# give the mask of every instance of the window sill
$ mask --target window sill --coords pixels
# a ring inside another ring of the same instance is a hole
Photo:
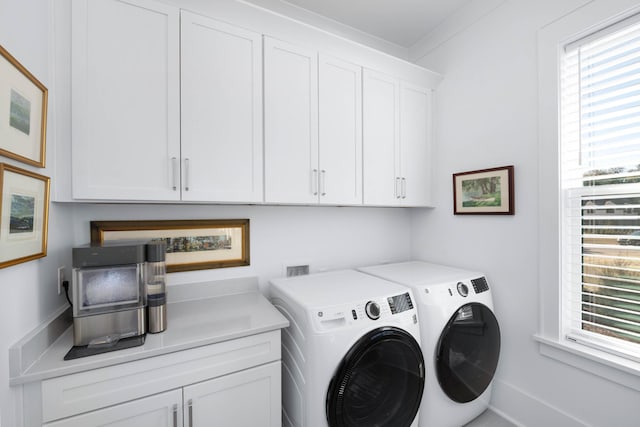
[[[534,339],[539,342],[539,351],[543,355],[598,376],[625,386],[640,392],[640,363],[607,353],[579,344],[566,341],[559,341],[538,335],[534,335]]]

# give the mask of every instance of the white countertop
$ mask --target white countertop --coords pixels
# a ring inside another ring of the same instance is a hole
[[[186,293],[180,290],[181,297],[189,299],[170,302],[176,298],[170,298],[167,307],[167,328],[164,332],[156,334],[147,333],[145,343],[141,346],[65,361],[63,358],[73,345],[73,332],[70,326],[28,366],[22,369],[17,367],[21,363],[13,362],[9,385],[17,385],[151,357],[280,329],[288,326],[288,320],[256,289],[239,289],[242,293],[216,295],[207,290],[207,295],[198,297],[198,289]],[[21,342],[14,346],[19,350]]]

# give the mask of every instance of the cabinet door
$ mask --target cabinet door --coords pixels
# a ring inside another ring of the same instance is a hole
[[[182,389],[159,394],[76,416],[57,421],[44,424],[43,427],[100,427],[104,426],[115,427],[179,427],[183,425],[182,401]]]
[[[77,0],[72,3],[72,194],[75,199],[166,200],[178,200],[180,195],[177,180],[179,176],[179,74],[179,13],[177,8],[147,0]]]
[[[264,37],[264,82],[265,98],[264,102],[265,132],[265,201],[273,203],[317,203],[319,174],[318,165],[318,107],[317,52],[309,50],[273,39]]]
[[[431,90],[402,82],[400,95],[401,103],[400,115],[401,119],[400,134],[402,190],[402,204],[408,206],[429,206],[431,202],[431,119],[432,112],[431,105],[432,96]]]
[[[262,202],[262,35],[192,13],[181,11],[181,65],[182,199],[192,201],[252,202]]]
[[[399,81],[393,77],[365,69],[363,73],[363,189],[364,205],[375,205],[392,206],[400,204],[401,188],[399,140]]]
[[[329,56],[319,55],[319,185],[320,203],[339,205],[362,205],[362,67]]]
[[[206,426],[260,427],[276,427],[281,425],[281,365],[278,361],[257,367],[245,370],[184,388],[185,416],[185,424],[193,427]]]

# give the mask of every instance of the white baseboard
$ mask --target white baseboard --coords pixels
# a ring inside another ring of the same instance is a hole
[[[574,427],[584,427],[589,425],[544,401],[510,384],[494,379],[492,393],[490,408],[492,410],[502,417],[519,427],[553,426]]]

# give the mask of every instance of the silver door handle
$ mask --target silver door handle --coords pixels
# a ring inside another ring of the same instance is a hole
[[[399,186],[401,178],[400,177],[396,177],[395,180],[395,186],[394,190],[396,198],[399,199],[400,199],[402,195],[401,193],[401,189],[399,189]]]
[[[178,160],[176,157],[172,157],[171,159],[172,175],[172,190],[175,191],[177,190],[178,180]]]
[[[188,425],[189,427],[193,427],[193,402],[191,398],[188,402]]]
[[[325,186],[326,180],[326,170],[322,169],[324,170],[321,170],[320,183],[320,192],[321,196],[325,196],[326,194],[326,190]]]
[[[402,191],[401,189],[402,195],[402,199],[405,199],[406,197],[406,179],[404,176],[401,180],[401,184]]]
[[[189,165],[190,161],[189,157],[184,159],[185,169],[185,175],[184,173],[185,180],[184,187],[185,191],[189,191],[190,175],[190,169]]]
[[[317,196],[318,194],[318,169],[313,169],[312,172],[312,186],[311,191],[314,196]]]
[[[178,405],[176,404],[174,404],[172,409],[173,421],[173,425],[174,427],[178,427]]]

